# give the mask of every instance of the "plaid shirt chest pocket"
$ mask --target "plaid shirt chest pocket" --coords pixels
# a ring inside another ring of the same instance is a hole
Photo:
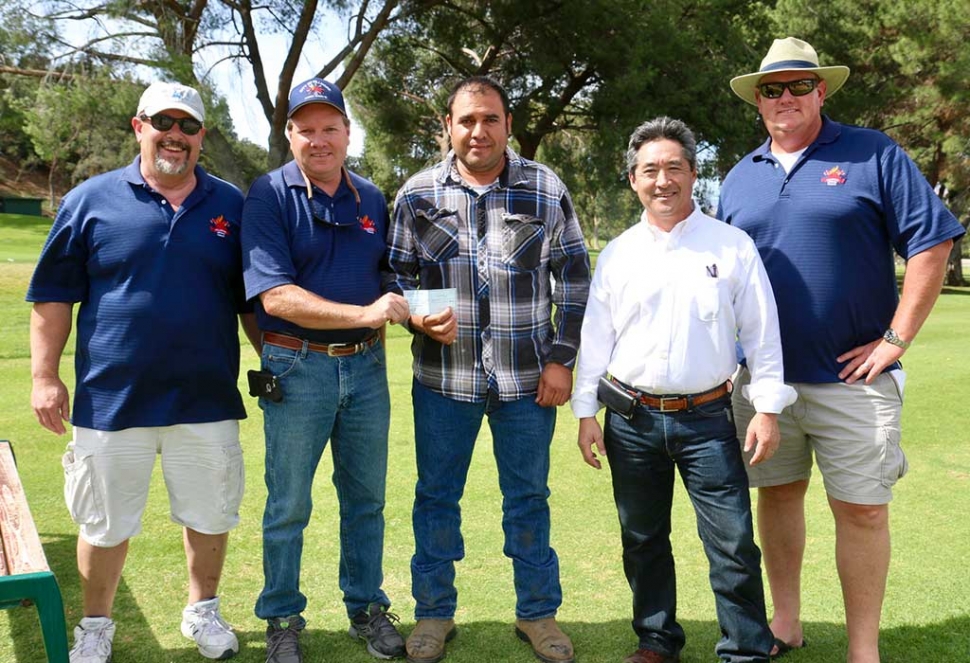
[[[453,210],[441,208],[432,208],[425,210],[417,210],[415,218],[415,236],[419,257],[422,263],[435,263],[447,261],[459,255],[459,226],[457,212]]]
[[[503,230],[503,261],[511,268],[517,270],[531,271],[537,269],[541,263],[546,234],[543,219],[535,216],[523,214],[503,214],[503,220],[505,224]]]

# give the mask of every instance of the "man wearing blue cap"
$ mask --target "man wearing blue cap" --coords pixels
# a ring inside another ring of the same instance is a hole
[[[350,623],[349,635],[366,641],[368,651],[378,659],[404,656],[404,641],[395,628],[382,582],[385,486],[390,405],[383,338],[384,325],[403,321],[409,314],[408,302],[398,294],[381,294],[380,265],[384,259],[388,219],[386,200],[374,184],[345,168],[350,126],[340,89],[324,80],[313,77],[292,89],[289,99],[287,131],[294,160],[258,179],[250,189],[243,208],[243,263],[247,297],[256,299],[256,312],[263,343],[261,371],[253,377],[264,414],[267,500],[263,520],[264,587],[255,605],[256,616],[267,620],[267,663],[301,663],[300,634],[305,626],[306,596],[299,590],[303,534],[312,512],[311,492],[315,471],[329,440],[334,464],[333,480],[341,513],[339,582]]]
[[[89,179],[64,197],[26,295],[34,305],[31,320],[32,407],[41,425],[56,434],[66,433],[63,421],[70,417],[74,435],[63,458],[66,497],[72,518],[79,526],[77,561],[83,593],[83,617],[75,630],[70,663],[110,663],[115,631],[112,608],[127,555],[129,539],[140,532],[156,457],[160,455],[173,521],[182,527],[189,576],[188,603],[182,613],[181,630],[207,659],[227,659],[239,651],[238,639],[220,615],[218,589],[230,530],[238,524],[245,477],[238,421],[246,416],[237,385],[240,356],[237,315],[255,345],[259,341],[251,309],[246,309],[241,274],[240,225],[243,197],[238,188],[213,176],[197,165],[205,132],[203,100],[195,89],[180,84],[157,82],[145,89],[131,123],[141,154],[129,166]],[[73,413],[66,384],[59,377],[60,358],[71,331],[73,304],[77,303],[76,384]]]
[[[721,189],[719,217],[749,233],[761,253],[777,301],[786,380],[798,393],[798,401],[779,416],[782,439],[778,454],[763,463],[748,467],[751,485],[759,487],[758,512],[759,530],[774,608],[775,657],[805,645],[800,618],[800,576],[806,541],[804,502],[813,462],[818,465],[836,525],[836,560],[845,604],[849,663],[877,663],[880,615],[890,560],[889,509],[893,486],[908,468],[899,440],[903,377],[899,360],[913,341],[939,295],[952,240],[965,232],[948,212],[911,159],[887,136],[875,130],[840,124],[820,113],[824,102],[841,88],[850,74],[846,66],[820,66],[814,47],[800,39],[776,39],[757,72],[735,77],[730,84],[737,96],[757,107],[770,138],[732,168]],[[908,261],[901,298],[897,291],[893,251]],[[740,431],[753,414],[750,405],[735,395],[734,406]],[[747,384],[750,375],[743,371],[738,386]]]

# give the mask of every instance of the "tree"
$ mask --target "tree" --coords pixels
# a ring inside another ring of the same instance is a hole
[[[131,81],[118,81],[103,76],[76,78],[67,83],[43,85],[22,109],[26,119],[24,130],[31,139],[35,151],[48,165],[48,184],[51,209],[57,208],[54,183],[63,169],[73,185],[95,174],[119,167],[131,160],[136,152],[131,134],[130,119],[143,87]]]
[[[510,94],[514,144],[523,157],[535,157],[543,144],[557,134],[568,133],[598,155],[597,162],[618,161],[631,129],[650,117],[668,113],[683,120],[728,163],[755,144],[758,129],[748,111],[730,95],[727,80],[749,62],[744,29],[755,29],[766,21],[759,4],[742,0],[695,0],[691,2],[623,0],[607,3],[578,0],[540,0],[536,2],[459,0],[427,9],[418,21],[399,21],[375,47],[370,66],[359,72],[350,95],[356,115],[367,131],[366,158],[384,191],[394,191],[409,173],[440,157],[448,142],[444,131],[445,99],[453,82],[473,74],[489,74],[503,84]],[[570,150],[549,152],[551,159]],[[690,66],[700,59],[704,67]]]
[[[228,59],[248,66],[257,90],[256,101],[270,125],[268,162],[272,168],[283,163],[289,153],[285,132],[288,95],[309,35],[318,28],[326,12],[336,12],[349,26],[343,44],[331,60],[318,69],[315,75],[333,79],[342,88],[347,87],[377,39],[389,25],[435,4],[439,0],[324,0],[272,0],[256,6],[249,0],[146,0],[136,3],[120,3],[109,0],[46,0],[47,17],[58,22],[96,21],[100,29],[86,41],[63,41],[70,54],[80,53],[108,62],[152,67],[200,90],[208,101],[213,94],[206,72],[201,71],[202,55],[214,53],[217,63]],[[268,80],[261,49],[259,34],[285,34],[290,38],[282,69],[276,81]],[[220,153],[226,153],[220,164],[234,182],[242,178],[234,168],[233,157],[238,157],[230,141],[222,138],[227,125],[210,126],[208,141]]]

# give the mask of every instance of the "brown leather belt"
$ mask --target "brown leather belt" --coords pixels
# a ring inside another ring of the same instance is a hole
[[[305,344],[310,351],[323,353],[333,357],[350,356],[358,353],[376,344],[379,340],[379,334],[376,333],[359,343],[327,344],[308,342],[292,336],[267,331],[263,335],[263,342],[291,350],[302,350]]]
[[[666,395],[662,396],[647,394],[631,388],[613,378],[614,382],[638,398],[641,405],[664,412],[676,412],[689,410],[696,406],[708,403],[728,395],[731,391],[731,381],[726,381],[713,389],[695,394],[683,395]]]

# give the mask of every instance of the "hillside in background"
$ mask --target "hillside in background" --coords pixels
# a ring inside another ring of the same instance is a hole
[[[0,196],[35,198],[45,199],[44,210],[48,214],[48,172],[45,167],[36,165],[29,167],[25,167],[19,162],[0,155]],[[55,183],[55,194],[59,200],[71,188],[66,182]]]

